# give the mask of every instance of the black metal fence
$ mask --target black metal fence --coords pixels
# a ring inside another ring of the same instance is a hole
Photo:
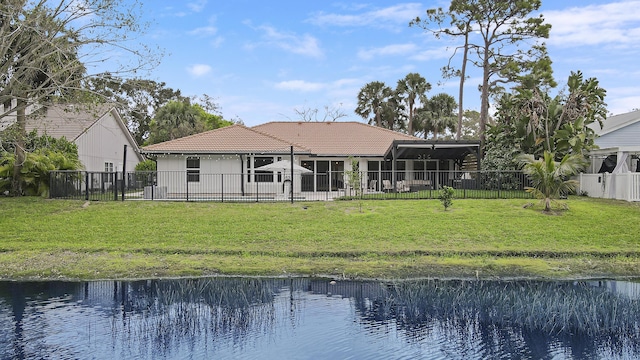
[[[445,186],[455,188],[455,198],[532,198],[524,189],[531,184],[523,172],[471,171],[408,171],[336,172],[320,174],[294,174],[293,179],[287,174],[276,172],[257,172],[246,174],[207,174],[188,171],[113,172],[51,171],[50,176],[50,197],[63,199],[106,200],[171,200],[194,201],[243,202],[279,201],[312,201],[350,199],[436,199],[439,194],[438,190]]]

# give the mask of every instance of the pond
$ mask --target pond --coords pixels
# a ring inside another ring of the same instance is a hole
[[[327,279],[198,278],[164,280],[68,282],[0,282],[0,359],[389,359],[623,359],[640,358],[640,284],[628,281],[498,281],[432,280],[389,282],[359,281],[334,281]]]

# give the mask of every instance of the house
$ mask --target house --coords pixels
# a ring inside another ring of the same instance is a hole
[[[39,135],[45,134],[55,138],[64,138],[77,145],[79,159],[87,172],[106,172],[123,171],[123,163],[126,171],[132,171],[143,159],[139,152],[139,148],[126,126],[115,107],[107,105],[91,107],[55,104],[48,106],[43,106],[37,109],[29,108],[25,127],[27,132],[36,130]],[[15,115],[10,114],[6,117],[3,127],[9,126],[7,122],[15,122]],[[126,144],[126,165],[124,162],[125,146]]]
[[[631,201],[640,201],[640,110],[630,112],[609,117],[605,120],[602,128],[597,124],[592,125],[592,128],[598,136],[594,143],[600,148],[590,152],[590,163],[586,173],[581,175],[579,191],[584,192],[593,197],[612,198]]]
[[[209,193],[233,193],[239,196],[270,195],[283,192],[285,181],[291,181],[296,194],[308,195],[322,193],[336,194],[355,188],[378,192],[383,190],[383,181],[388,181],[405,190],[436,186],[435,179],[430,178],[432,172],[438,171],[457,170],[469,154],[476,154],[480,145],[476,142],[453,142],[429,141],[397,132],[357,122],[271,122],[248,128],[239,124],[144,147],[142,153],[157,160],[158,185],[167,187],[168,194]],[[309,171],[292,175],[285,168],[282,172],[260,170],[260,167],[280,160],[291,160]],[[352,180],[344,175],[356,169],[360,175],[360,184],[351,184]],[[172,179],[162,177],[175,172]]]

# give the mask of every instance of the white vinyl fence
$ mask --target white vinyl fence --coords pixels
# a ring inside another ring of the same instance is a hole
[[[578,193],[586,193],[589,197],[605,198],[632,201],[640,201],[640,173],[636,172],[628,172],[617,174],[604,173],[596,174],[580,174],[579,179],[580,183]]]

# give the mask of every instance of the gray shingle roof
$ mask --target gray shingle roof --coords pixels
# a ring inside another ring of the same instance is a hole
[[[601,130],[599,124],[596,123],[592,124],[592,128],[595,132],[597,134],[601,136],[637,122],[640,121],[640,110],[637,110],[622,114],[620,114],[608,117],[603,123],[603,127]]]
[[[74,141],[84,132],[88,129],[103,116],[113,108],[108,105],[102,105],[94,107],[90,107],[66,105],[52,105],[43,108],[32,114],[27,118],[26,127],[27,131],[37,130],[40,135],[46,134],[55,138],[65,137],[68,141]]]

